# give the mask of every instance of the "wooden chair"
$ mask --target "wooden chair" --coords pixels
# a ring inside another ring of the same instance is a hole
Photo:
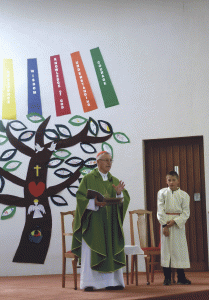
[[[144,253],[142,249],[137,245],[125,245],[124,250],[126,257],[126,271],[127,285],[129,285],[129,270],[128,257],[130,254],[132,258],[133,256],[133,263],[135,266],[136,270],[138,270],[138,266],[137,257],[139,255],[143,255],[144,257]],[[135,272],[136,278],[136,284],[138,287],[138,272]],[[133,282],[133,276],[132,278],[132,284]]]
[[[66,276],[70,276],[71,275],[66,275],[66,258],[71,258],[72,260],[73,271],[74,279],[74,289],[77,290],[77,268],[80,268],[80,265],[77,266],[78,261],[78,257],[75,255],[70,251],[66,251],[66,237],[68,236],[72,236],[73,234],[73,229],[72,232],[67,233],[65,230],[65,218],[67,215],[72,217],[72,230],[73,228],[73,224],[75,213],[75,211],[70,211],[66,212],[61,212],[61,223],[62,241],[62,286],[64,289],[65,285],[65,280]]]
[[[151,270],[151,282],[154,282],[154,266],[159,263],[155,261],[155,257],[156,255],[160,255],[161,251],[160,247],[156,247],[155,244],[153,225],[152,212],[150,211],[144,210],[138,209],[140,210],[129,211],[130,221],[131,245],[135,245],[134,233],[133,218],[133,214],[137,214],[137,226],[140,244],[141,248],[144,252],[145,263],[146,267],[147,285],[151,284],[150,283],[149,278],[150,272],[150,268]],[[137,255],[133,255],[132,257],[131,270],[131,283],[133,283],[134,273],[134,267],[137,274],[138,272]],[[148,247],[148,237],[147,222],[148,220],[149,224],[150,247]],[[136,274],[136,285],[138,285],[138,279]]]
[[[140,210],[129,211],[130,220],[131,245],[135,245],[134,233],[133,218],[133,214],[137,214],[137,226],[140,244],[141,248],[144,252],[145,264],[146,268],[147,284],[148,286],[150,283],[149,277],[150,273],[151,273],[151,282],[154,282],[154,266],[158,264],[159,264],[159,262],[155,262],[155,258],[156,256],[161,254],[161,250],[160,243],[157,248],[155,245],[154,231],[153,228],[153,222],[152,213],[151,211],[143,210],[139,209]],[[138,285],[138,279],[137,274],[138,272],[137,255],[132,255],[131,274],[131,283],[133,283],[134,273],[134,268],[135,266],[136,278],[136,285]],[[148,248],[148,238],[147,221],[149,224],[149,229],[150,245]],[[173,282],[175,282],[175,272],[173,269],[172,276]],[[151,268],[151,272],[150,271]]]

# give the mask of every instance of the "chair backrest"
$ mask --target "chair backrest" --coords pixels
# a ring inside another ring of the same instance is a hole
[[[150,245],[151,247],[155,247],[155,241],[154,236],[153,225],[152,212],[150,211],[140,209],[138,210],[129,211],[130,220],[130,224],[131,244],[134,245],[135,245],[134,231],[133,216],[135,213],[137,216],[137,226],[140,244],[141,248],[149,247],[148,246],[148,235],[150,238]],[[147,227],[149,221],[149,236],[148,233],[148,229]]]
[[[73,234],[73,226],[75,213],[75,209],[74,211],[62,212],[60,212],[61,216],[61,225],[62,241],[62,249],[65,254],[66,251],[66,239],[65,241],[66,236],[72,236]],[[71,216],[72,218],[72,231],[70,231],[70,226],[68,229],[66,233],[65,228],[65,217],[67,216]]]

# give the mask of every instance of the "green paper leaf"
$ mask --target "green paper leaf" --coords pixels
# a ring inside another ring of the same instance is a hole
[[[92,170],[92,169],[84,167],[83,168],[79,170],[82,175],[84,175],[89,174]]]
[[[119,132],[115,132],[117,133],[113,133],[114,139],[119,143],[124,143],[122,144],[126,143],[130,143],[130,141],[128,137],[123,133]]]
[[[82,125],[87,122],[87,119],[81,116],[77,115],[73,117],[68,121],[71,125],[75,126],[79,126]]]
[[[27,115],[26,114],[27,119],[33,123],[36,123],[43,122],[45,119],[43,116],[38,113],[31,113]]]
[[[106,151],[111,154],[113,160],[113,149],[111,145],[105,142],[103,142],[102,145],[102,151]]]
[[[53,154],[55,157],[63,159],[67,159],[71,154],[72,153],[65,149],[60,149],[53,153]]]
[[[23,163],[19,161],[17,161],[13,160],[15,161],[10,161],[6,163],[3,167],[4,170],[10,172],[12,172],[19,168],[19,166]]]
[[[16,206],[7,206],[3,211],[1,216],[1,220],[9,219],[9,218],[13,217],[14,213],[15,215],[16,210]]]
[[[1,135],[0,136],[0,145],[4,145],[8,140],[7,136]]]
[[[2,120],[0,120],[0,131],[2,132],[6,132],[6,130],[3,124]]]

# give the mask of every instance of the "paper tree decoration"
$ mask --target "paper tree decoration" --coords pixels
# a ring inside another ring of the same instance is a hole
[[[91,144],[103,143],[111,137],[112,133],[102,137],[96,137],[88,134],[89,130],[89,121],[86,120],[85,126],[76,136],[71,136],[70,131],[64,127],[56,126],[61,130],[65,129],[65,133],[62,131],[62,135],[68,135],[69,137],[60,139],[57,131],[53,129],[46,129],[50,118],[49,116],[46,120],[41,119],[42,122],[35,133],[27,130],[17,138],[13,135],[12,130],[25,130],[26,126],[22,122],[18,121],[9,122],[6,127],[6,131],[3,136],[4,140],[8,140],[14,148],[6,151],[0,156],[0,161],[3,161],[4,165],[0,170],[1,185],[3,190],[4,178],[17,185],[22,187],[24,191],[24,198],[11,195],[0,194],[0,203],[8,205],[11,207],[25,207],[26,211],[26,220],[19,245],[12,262],[19,262],[43,264],[47,254],[51,236],[52,220],[51,210],[49,203],[50,199],[55,204],[60,206],[68,204],[63,197],[56,195],[67,187],[71,195],[75,196],[78,187],[72,184],[81,176],[81,169],[85,167],[96,167],[95,158],[91,158],[86,160],[81,159],[74,172],[69,171],[67,168],[57,169],[54,174],[63,179],[63,182],[53,186],[47,187],[47,176],[48,168],[56,168],[68,158],[67,163],[70,163],[69,157],[71,153],[64,149],[80,143],[81,147],[85,152],[90,153],[95,149]],[[24,180],[12,174],[13,171],[17,170],[22,163],[16,160],[11,160],[18,151],[30,158],[26,179]],[[34,138],[34,150],[24,143],[30,137]],[[51,141],[44,145],[44,135]],[[39,119],[31,116],[33,122]],[[53,153],[55,158],[50,159]],[[7,214],[11,213],[8,207]],[[5,164],[4,160],[8,161]],[[74,160],[71,160],[72,165]]]
[[[94,154],[97,149],[91,144],[101,144],[103,149],[109,152],[113,155],[113,149],[111,145],[105,142],[114,135],[112,127],[108,122],[100,120],[96,121],[91,118],[88,120],[78,115],[71,118],[68,122],[73,126],[79,126],[83,125],[81,131],[73,137],[70,130],[67,126],[59,124],[54,126],[58,130],[47,128],[50,118],[45,119],[37,113],[32,113],[26,116],[30,122],[39,124],[37,131],[28,130],[26,126],[18,120],[9,122],[5,128],[2,122],[0,122],[0,145],[8,142],[8,149],[4,151],[0,156],[0,161],[3,165],[0,169],[0,204],[8,205],[1,214],[1,221],[5,222],[15,215],[16,207],[21,207],[25,208],[26,216],[25,224],[19,245],[12,262],[17,262],[43,264],[47,254],[51,238],[52,218],[49,202],[50,201],[57,206],[64,206],[69,204],[61,195],[56,195],[66,188],[74,198],[79,187],[74,182],[81,180],[81,176],[89,173],[92,169],[96,167],[96,159]],[[19,170],[24,163],[14,159],[18,151],[30,158],[27,169],[26,180],[22,179],[11,173]],[[13,195],[6,195],[2,193],[5,185],[5,179],[10,182],[23,188],[24,194],[24,198]],[[87,160],[80,157],[71,155],[71,152],[65,148],[71,148],[78,143],[83,152],[91,155]],[[54,170],[54,175],[62,179],[61,183],[47,187],[47,181],[48,168]],[[128,137],[123,133],[117,132],[113,140],[120,144],[129,142]],[[34,150],[24,143],[32,140],[34,138]],[[20,132],[18,139],[14,136],[13,131]],[[103,136],[98,136],[99,128],[102,132]],[[49,143],[44,143],[44,137],[48,139]]]

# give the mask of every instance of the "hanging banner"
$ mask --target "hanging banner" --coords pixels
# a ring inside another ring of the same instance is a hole
[[[71,54],[71,56],[75,73],[76,78],[79,92],[81,100],[83,107],[84,112],[88,112],[97,109],[97,105],[87,76],[79,51]]]
[[[29,59],[27,60],[28,74],[28,114],[33,113],[39,113],[41,116],[42,114],[42,110],[40,92],[39,79],[38,74],[37,59]]]
[[[2,103],[2,119],[11,119],[15,120],[16,118],[16,108],[15,95],[14,76],[13,67],[13,63],[12,59],[3,59],[3,84]]]
[[[52,72],[53,90],[54,88],[54,95],[56,111],[56,115],[59,116],[70,114],[71,112],[68,99],[63,73],[61,64],[60,55],[50,56],[51,68]]]
[[[115,91],[113,86],[108,72],[101,53],[99,47],[90,50],[95,69],[99,83],[103,99],[105,106],[105,108],[111,107],[119,104]]]

